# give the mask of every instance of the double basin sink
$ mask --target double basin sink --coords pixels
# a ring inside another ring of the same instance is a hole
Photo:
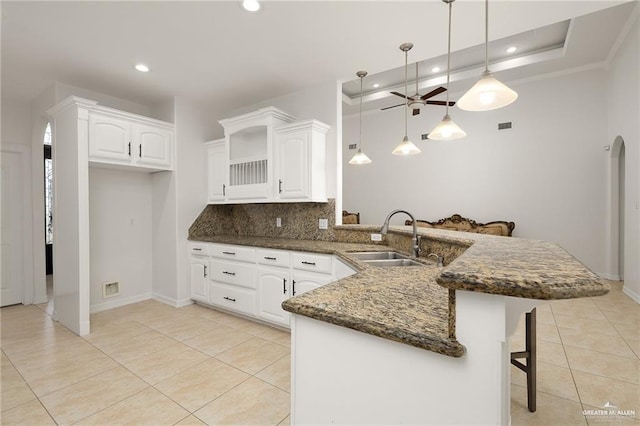
[[[385,251],[383,252],[351,252],[349,255],[367,264],[378,267],[410,267],[425,266],[425,265],[412,259],[405,255],[395,252]]]

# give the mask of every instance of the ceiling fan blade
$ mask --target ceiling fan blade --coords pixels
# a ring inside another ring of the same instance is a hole
[[[400,97],[403,98],[405,98],[405,95],[398,92],[390,92],[390,93]]]
[[[437,105],[446,106],[446,102],[444,101],[426,101],[426,104],[431,105]],[[451,101],[449,102],[449,106],[454,106],[455,104],[455,102]]]
[[[402,103],[404,104],[400,104],[392,106],[381,108],[381,110],[385,110],[393,108],[400,106],[404,106],[406,104]]]
[[[441,86],[424,95],[421,96],[421,99],[424,100],[428,99],[441,93],[447,90],[446,88]]]
[[[420,109],[413,109],[412,115],[415,116],[415,115],[419,115],[420,113]]]

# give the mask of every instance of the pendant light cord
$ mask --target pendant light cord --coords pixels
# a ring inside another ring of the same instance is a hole
[[[408,50],[405,50],[405,110],[405,137],[409,136],[408,135],[407,113],[408,107],[408,95],[407,82],[408,76],[407,72],[408,62]]]
[[[449,93],[450,71],[450,62],[451,40],[451,22],[452,6],[452,2],[447,3],[449,7],[448,28],[448,54],[447,61],[448,59],[447,66],[447,82],[446,107],[446,111],[445,115],[448,115],[449,103]]]
[[[485,72],[489,72],[488,65],[488,0],[485,0]]]
[[[360,121],[359,128],[360,126],[359,131],[360,131],[359,136],[359,150],[363,149],[362,148],[362,105],[363,85],[363,76],[360,77],[361,83],[360,82],[361,90],[360,102],[359,113]]]

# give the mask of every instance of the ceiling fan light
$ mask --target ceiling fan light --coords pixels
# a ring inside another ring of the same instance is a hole
[[[496,79],[490,71],[485,71],[482,75],[481,79],[458,100],[457,105],[460,109],[470,111],[487,111],[503,107],[509,105],[517,99],[518,94],[514,91]]]
[[[418,154],[422,151],[418,147],[409,140],[408,136],[405,136],[400,144],[393,149],[392,154],[396,155],[405,156]]]
[[[366,154],[361,151],[361,149],[358,149],[357,153],[349,160],[349,164],[355,165],[370,164],[372,161]]]
[[[428,135],[428,139],[439,140],[452,140],[462,138],[466,136],[466,133],[451,119],[449,115],[445,115],[442,120]]]

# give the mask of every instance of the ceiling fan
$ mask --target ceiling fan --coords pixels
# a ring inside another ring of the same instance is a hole
[[[420,107],[424,105],[437,105],[446,106],[446,102],[444,101],[427,100],[447,90],[445,87],[439,87],[423,95],[420,95],[418,89],[418,64],[416,61],[416,93],[412,96],[406,97],[407,101],[406,105],[413,109],[412,115],[416,115],[420,114]],[[405,105],[405,103],[391,106],[380,109],[383,110]],[[404,99],[406,96],[398,92],[389,92]],[[449,106],[455,105],[455,102],[449,102]]]

